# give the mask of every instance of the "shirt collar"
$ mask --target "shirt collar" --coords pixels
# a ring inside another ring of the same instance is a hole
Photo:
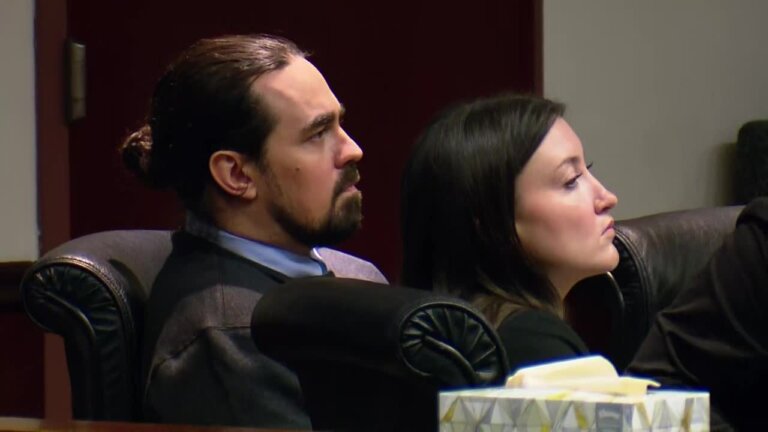
[[[320,276],[328,273],[328,269],[315,247],[310,252],[310,256],[305,256],[265,243],[241,237],[220,229],[210,224],[188,211],[185,224],[185,231],[191,234],[207,240],[227,250],[245,258],[270,268],[292,278],[312,276]]]

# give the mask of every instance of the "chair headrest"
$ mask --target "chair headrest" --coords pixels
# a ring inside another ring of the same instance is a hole
[[[139,282],[153,281],[163,263],[171,251],[171,232],[156,230],[117,230],[91,234],[71,240],[51,250],[42,257],[29,269],[28,274],[38,272],[43,268],[55,265],[72,265],[91,272],[106,284],[113,286],[116,282],[115,276],[118,274],[130,277]],[[148,291],[141,293],[145,299]],[[149,290],[151,285],[144,287]],[[125,273],[130,268],[130,274]]]

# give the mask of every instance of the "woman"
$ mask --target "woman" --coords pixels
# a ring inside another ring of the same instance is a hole
[[[563,118],[564,106],[542,98],[510,95],[480,100],[450,108],[437,116],[418,140],[404,175],[402,187],[402,216],[404,255],[402,278],[405,285],[458,295],[473,304],[496,327],[506,348],[512,370],[526,364],[584,354],[587,347],[563,320],[563,299],[579,280],[614,269],[618,262],[618,254],[613,245],[613,220],[608,212],[618,203],[616,196],[604,188],[590,172],[579,139]]]

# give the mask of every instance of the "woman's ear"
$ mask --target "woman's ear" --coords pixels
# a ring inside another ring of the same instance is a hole
[[[239,152],[228,150],[221,150],[213,153],[209,159],[209,170],[214,181],[227,195],[253,201],[258,195],[256,184],[251,174],[254,171],[250,169],[250,165],[254,164],[249,157]]]

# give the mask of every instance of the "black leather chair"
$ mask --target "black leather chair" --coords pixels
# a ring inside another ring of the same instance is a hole
[[[312,278],[291,281],[280,288],[266,293],[254,309],[252,325],[252,338],[264,353],[284,363],[298,375],[314,429],[340,431],[435,431],[438,423],[437,401],[439,389],[501,385],[507,374],[506,354],[495,332],[485,319],[460,300],[420,290],[383,285],[359,280],[332,278]]]
[[[169,231],[111,231],[86,236],[72,240],[48,252],[29,269],[22,282],[21,294],[25,309],[32,320],[47,331],[61,335],[64,339],[71,387],[73,417],[79,419],[130,421],[140,420],[140,365],[139,348],[141,344],[143,308],[157,273],[171,251],[171,236]]]
[[[722,243],[725,237],[733,231],[736,219],[743,206],[705,208],[668,212],[619,221],[615,225],[616,235],[614,243],[619,252],[620,260],[618,267],[612,272],[612,277],[600,276],[584,280],[574,288],[568,301],[574,326],[587,342],[591,350],[602,353],[621,370],[626,367],[647,334],[657,312],[670,303],[678,291],[692,281],[695,274],[702,270],[714,252]]]

